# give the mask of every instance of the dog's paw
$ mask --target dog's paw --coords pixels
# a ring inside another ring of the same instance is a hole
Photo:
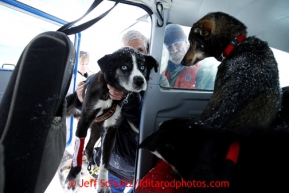
[[[109,187],[105,186],[103,187],[97,187],[97,193],[111,193],[111,189]]]
[[[81,167],[77,167],[79,166],[75,167],[71,167],[71,168],[67,177],[65,181],[65,183],[67,183],[71,181],[76,179],[77,175],[80,173],[81,169]]]
[[[72,180],[70,181],[69,181],[67,185],[64,187],[64,191],[66,192],[77,193],[79,190],[79,186],[76,182],[76,180]]]

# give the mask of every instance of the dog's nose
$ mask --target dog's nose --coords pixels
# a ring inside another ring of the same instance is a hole
[[[135,76],[133,79],[134,84],[138,86],[142,86],[144,83],[144,79],[143,78],[139,76]]]

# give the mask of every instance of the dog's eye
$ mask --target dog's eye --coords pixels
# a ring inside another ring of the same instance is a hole
[[[145,66],[141,65],[143,66],[140,66],[140,70],[143,70],[141,71],[145,70]]]
[[[127,65],[126,67],[125,65],[121,67],[123,71],[124,70],[127,70]]]

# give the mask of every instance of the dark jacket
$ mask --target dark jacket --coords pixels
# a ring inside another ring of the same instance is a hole
[[[139,139],[139,134],[132,129],[128,122],[128,121],[133,124],[135,128],[139,129],[141,108],[143,92],[139,93],[133,93],[129,96],[127,104],[123,104],[122,108],[122,112],[124,119],[121,124],[116,134],[116,139],[114,147],[112,153],[109,165],[109,173],[112,174],[120,179],[129,180],[133,180],[134,176],[136,152]],[[95,163],[99,163],[101,153],[99,147],[98,149],[99,152],[95,152],[94,159]],[[75,101],[75,106],[80,110],[82,106],[82,104],[79,100]],[[103,132],[100,139],[103,140]],[[120,101],[121,104],[124,101]]]
[[[128,103],[123,105],[122,109],[122,113],[125,118],[117,131],[116,138],[115,146],[114,146],[109,165],[109,172],[115,176],[121,179],[129,180],[133,180],[134,178],[135,164],[135,160],[137,151],[137,147],[139,139],[139,134],[134,131],[129,124],[128,121],[133,124],[135,128],[139,129],[142,98],[142,94],[138,93],[133,93],[128,99]]]

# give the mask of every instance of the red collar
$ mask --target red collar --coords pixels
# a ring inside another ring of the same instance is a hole
[[[231,44],[229,44],[221,55],[220,58],[222,60],[227,57],[234,48],[236,46],[247,37],[244,35],[240,35],[238,36],[229,43]]]

